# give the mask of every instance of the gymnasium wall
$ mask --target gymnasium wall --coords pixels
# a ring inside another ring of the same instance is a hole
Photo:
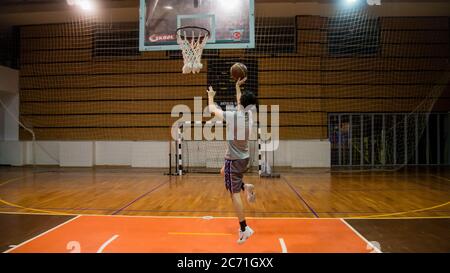
[[[13,140],[17,141],[19,137],[17,121],[17,117],[19,114],[19,73],[17,70],[9,68],[10,67],[0,66],[0,135],[0,141],[7,140]]]
[[[171,59],[166,52],[143,52],[135,56],[100,58],[93,56],[93,37],[90,25],[75,29],[71,24],[24,25],[20,29],[21,48],[20,55],[20,119],[34,130],[37,140],[168,140],[170,136],[170,127],[176,119],[170,117],[172,106],[179,104],[186,104],[193,108],[193,97],[203,95],[207,82],[207,67],[198,75],[181,75],[182,59]],[[374,57],[332,57],[328,54],[327,39],[327,18],[320,16],[297,16],[297,52],[291,53],[252,55],[258,62],[259,95],[261,104],[278,104],[283,112],[280,116],[280,139],[327,139],[327,112],[411,112],[426,96],[437,72],[445,69],[449,56],[449,17],[380,17],[381,35],[380,52]],[[432,111],[450,111],[450,93],[448,88],[445,90]],[[244,50],[220,50],[219,58],[248,58]],[[31,135],[21,128],[20,140],[29,140]]]

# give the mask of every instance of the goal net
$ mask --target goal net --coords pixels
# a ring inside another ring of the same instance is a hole
[[[187,121],[178,123],[178,127],[172,130],[177,130],[176,134],[177,138],[175,142],[175,155],[174,160],[171,165],[175,166],[175,173],[178,175],[189,173],[218,173],[220,169],[224,166],[225,157],[227,150],[227,125],[222,121],[192,122]],[[262,141],[258,132],[256,125],[249,121],[249,126],[253,125],[248,132],[248,144],[249,162],[247,168],[247,172],[252,172],[260,174],[262,161],[261,150]],[[199,129],[204,130],[200,139],[195,139],[196,132],[192,132]]]
[[[217,173],[224,165],[224,158],[226,151],[226,141],[222,140],[214,140],[210,141],[202,140],[182,140],[181,143],[182,150],[181,155],[181,164],[183,173]],[[250,159],[247,172],[252,173],[258,173],[259,167],[258,169],[259,164],[258,157],[259,159],[258,141],[254,140],[249,141],[249,149]]]

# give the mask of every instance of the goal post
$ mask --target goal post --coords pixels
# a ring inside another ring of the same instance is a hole
[[[226,124],[221,121],[214,121],[200,122],[186,121],[184,122],[178,123],[177,129],[176,150],[176,173],[180,176],[187,173],[218,173],[224,164],[224,158],[226,151],[226,140],[207,140],[203,139],[199,140],[189,140],[184,138],[183,130],[184,126],[198,126],[202,125],[215,126],[223,126]],[[250,158],[247,173],[256,173],[261,176],[262,172],[263,160],[261,146],[262,142],[259,127],[256,139],[249,140],[249,150]]]

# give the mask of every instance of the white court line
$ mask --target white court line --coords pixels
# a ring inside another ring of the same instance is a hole
[[[359,237],[365,242],[367,243],[367,246],[369,246],[377,253],[381,253],[383,252],[379,249],[369,241],[356,230],[349,224],[343,219],[341,218],[340,220],[348,227]]]
[[[119,235],[115,235],[113,236],[107,241],[98,249],[97,253],[102,253],[103,251],[106,247],[107,246],[113,241],[119,237]]]
[[[16,246],[3,252],[4,253],[8,253],[32,241],[57,229],[77,219],[82,216],[77,216],[70,219],[65,222],[61,223],[61,224],[54,227],[53,228],[46,231]]]
[[[279,241],[282,249],[282,253],[288,253],[287,248],[285,242],[283,238],[279,238]]]

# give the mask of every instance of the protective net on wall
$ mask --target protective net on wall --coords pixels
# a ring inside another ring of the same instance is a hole
[[[280,18],[259,12],[256,21],[256,48],[235,50],[204,50],[202,59],[204,67],[198,75],[184,75],[180,72],[183,65],[181,51],[140,52],[138,47],[139,33],[138,22],[116,22],[108,16],[78,15],[69,18],[69,23],[20,27],[20,119],[24,125],[33,130],[37,140],[171,140],[171,126],[180,117],[170,117],[174,105],[186,105],[196,113],[201,112],[206,105],[206,87],[212,85],[217,93],[217,102],[223,107],[235,103],[233,80],[229,76],[229,67],[237,61],[247,65],[249,72],[247,83],[243,87],[243,91],[250,90],[258,95],[260,105],[275,105],[279,105],[279,133],[281,140],[329,140],[331,144],[331,162],[334,167],[389,167],[422,162],[421,156],[416,160],[417,151],[425,135],[429,163],[449,164],[444,154],[430,156],[431,151],[448,151],[448,37],[448,20],[444,18],[382,18],[372,14],[370,10],[359,8],[342,10],[329,17],[305,16]],[[208,142],[202,148],[193,142],[186,153],[191,163],[203,161],[206,157],[202,150],[214,151],[221,154],[224,146],[206,149]],[[288,165],[284,146],[267,158],[274,158],[275,165]],[[195,110],[193,99],[196,95],[202,97],[203,105]],[[31,134],[22,128],[19,135],[22,140],[31,139]],[[224,159],[215,155],[213,166],[218,165]],[[430,140],[439,138],[439,146]],[[429,125],[430,115],[434,125],[433,129]],[[261,128],[270,133],[272,128]]]

